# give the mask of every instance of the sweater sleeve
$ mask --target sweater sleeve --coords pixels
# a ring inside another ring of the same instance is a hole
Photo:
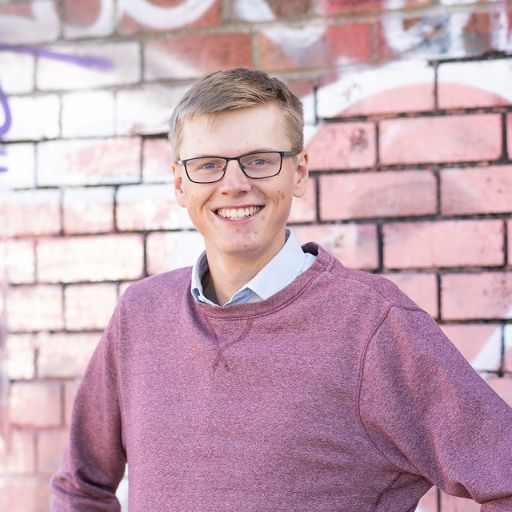
[[[418,475],[448,494],[472,499],[482,505],[481,512],[512,512],[512,410],[480,377],[446,337],[432,318],[422,310],[406,309],[392,306],[367,345],[361,365],[359,410],[362,426],[377,451],[399,471]]]
[[[117,340],[119,331],[119,306],[102,337],[90,361],[76,396],[73,408],[69,439],[60,468],[51,481],[51,512],[93,511],[98,512],[120,512],[120,506],[115,493],[124,473],[126,458],[122,438],[122,430],[118,378]]]

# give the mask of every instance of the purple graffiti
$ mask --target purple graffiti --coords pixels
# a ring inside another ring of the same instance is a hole
[[[0,105],[4,113],[4,121],[2,125],[0,125],[0,139],[7,133],[11,126],[12,119],[11,114],[6,95],[0,87]]]

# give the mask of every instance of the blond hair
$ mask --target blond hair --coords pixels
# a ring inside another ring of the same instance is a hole
[[[170,120],[169,138],[175,158],[179,160],[179,150],[182,140],[183,125],[185,121],[201,115],[212,117],[216,115],[235,110],[270,104],[275,104],[281,111],[286,131],[293,150],[303,150],[303,108],[300,101],[283,82],[276,78],[272,78],[263,71],[241,68],[235,68],[210,74],[194,84],[185,94],[174,110]]]

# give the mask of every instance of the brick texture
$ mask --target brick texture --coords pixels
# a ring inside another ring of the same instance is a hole
[[[487,380],[488,383],[499,396],[512,408],[512,380],[503,378],[492,378]]]
[[[512,158],[512,113],[508,113],[506,120],[507,140],[507,153],[509,158]]]
[[[12,384],[10,388],[10,407],[9,416],[12,423],[18,425],[36,427],[55,427],[61,425],[61,408],[60,404],[61,386],[59,382],[32,381],[34,382],[17,382]]]
[[[0,269],[2,269],[9,283],[29,283],[34,282],[35,276],[35,256],[34,241],[29,239],[27,240],[11,240],[0,243]]]
[[[157,182],[172,182],[171,162],[174,158],[168,140],[163,139],[148,139],[143,142],[143,167],[142,171],[143,177],[143,181],[148,183]]]
[[[505,351],[504,370],[508,372],[508,373],[512,373],[512,325],[510,324],[505,326],[504,331]]]
[[[21,335],[9,334],[6,341],[8,374],[11,379],[33,379],[35,376],[35,350],[37,346],[36,334],[27,334]]]
[[[65,444],[67,441],[68,432],[65,430],[43,430],[37,433],[37,453],[38,471],[43,474],[50,476],[56,472],[60,463]]]
[[[292,206],[289,218],[289,223],[314,221],[316,218],[316,181],[310,178],[308,184],[305,195],[300,198],[294,198],[292,202]]]
[[[35,186],[35,145],[30,143],[17,143],[4,146],[5,154],[4,158],[7,171],[4,173],[0,173],[0,190],[23,188],[30,188]],[[0,154],[0,166],[3,159]]]
[[[320,215],[322,220],[425,215],[436,213],[436,184],[433,174],[427,171],[401,171],[399,172],[387,172],[356,174],[325,175],[320,177],[321,202]]]
[[[8,440],[2,438],[0,441],[0,475],[10,474],[15,475],[32,474],[35,470],[35,436],[33,432],[21,430],[13,430]]]
[[[27,511],[34,512],[47,512],[49,500],[49,487],[47,478],[28,476],[10,476],[8,477],[0,477],[0,509],[5,510]]]
[[[4,52],[0,54],[0,69],[10,71],[2,73],[2,90],[7,94],[27,93],[33,91],[34,87],[34,76],[35,58],[31,55],[27,55]]]

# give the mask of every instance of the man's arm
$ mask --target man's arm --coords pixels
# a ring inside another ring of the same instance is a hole
[[[424,311],[391,307],[377,331],[368,343],[363,362],[359,405],[362,425],[377,450],[399,470],[419,475],[449,494],[472,499],[482,505],[482,512],[512,511],[512,410],[480,377],[446,337],[434,321]]]
[[[69,440],[60,469],[52,480],[51,489],[52,493],[51,512],[66,512],[92,510],[99,512],[119,512],[121,507],[114,493],[124,473],[126,458],[123,444],[118,379],[118,365],[117,348],[119,329],[118,307],[103,335],[89,364],[74,403]]]

